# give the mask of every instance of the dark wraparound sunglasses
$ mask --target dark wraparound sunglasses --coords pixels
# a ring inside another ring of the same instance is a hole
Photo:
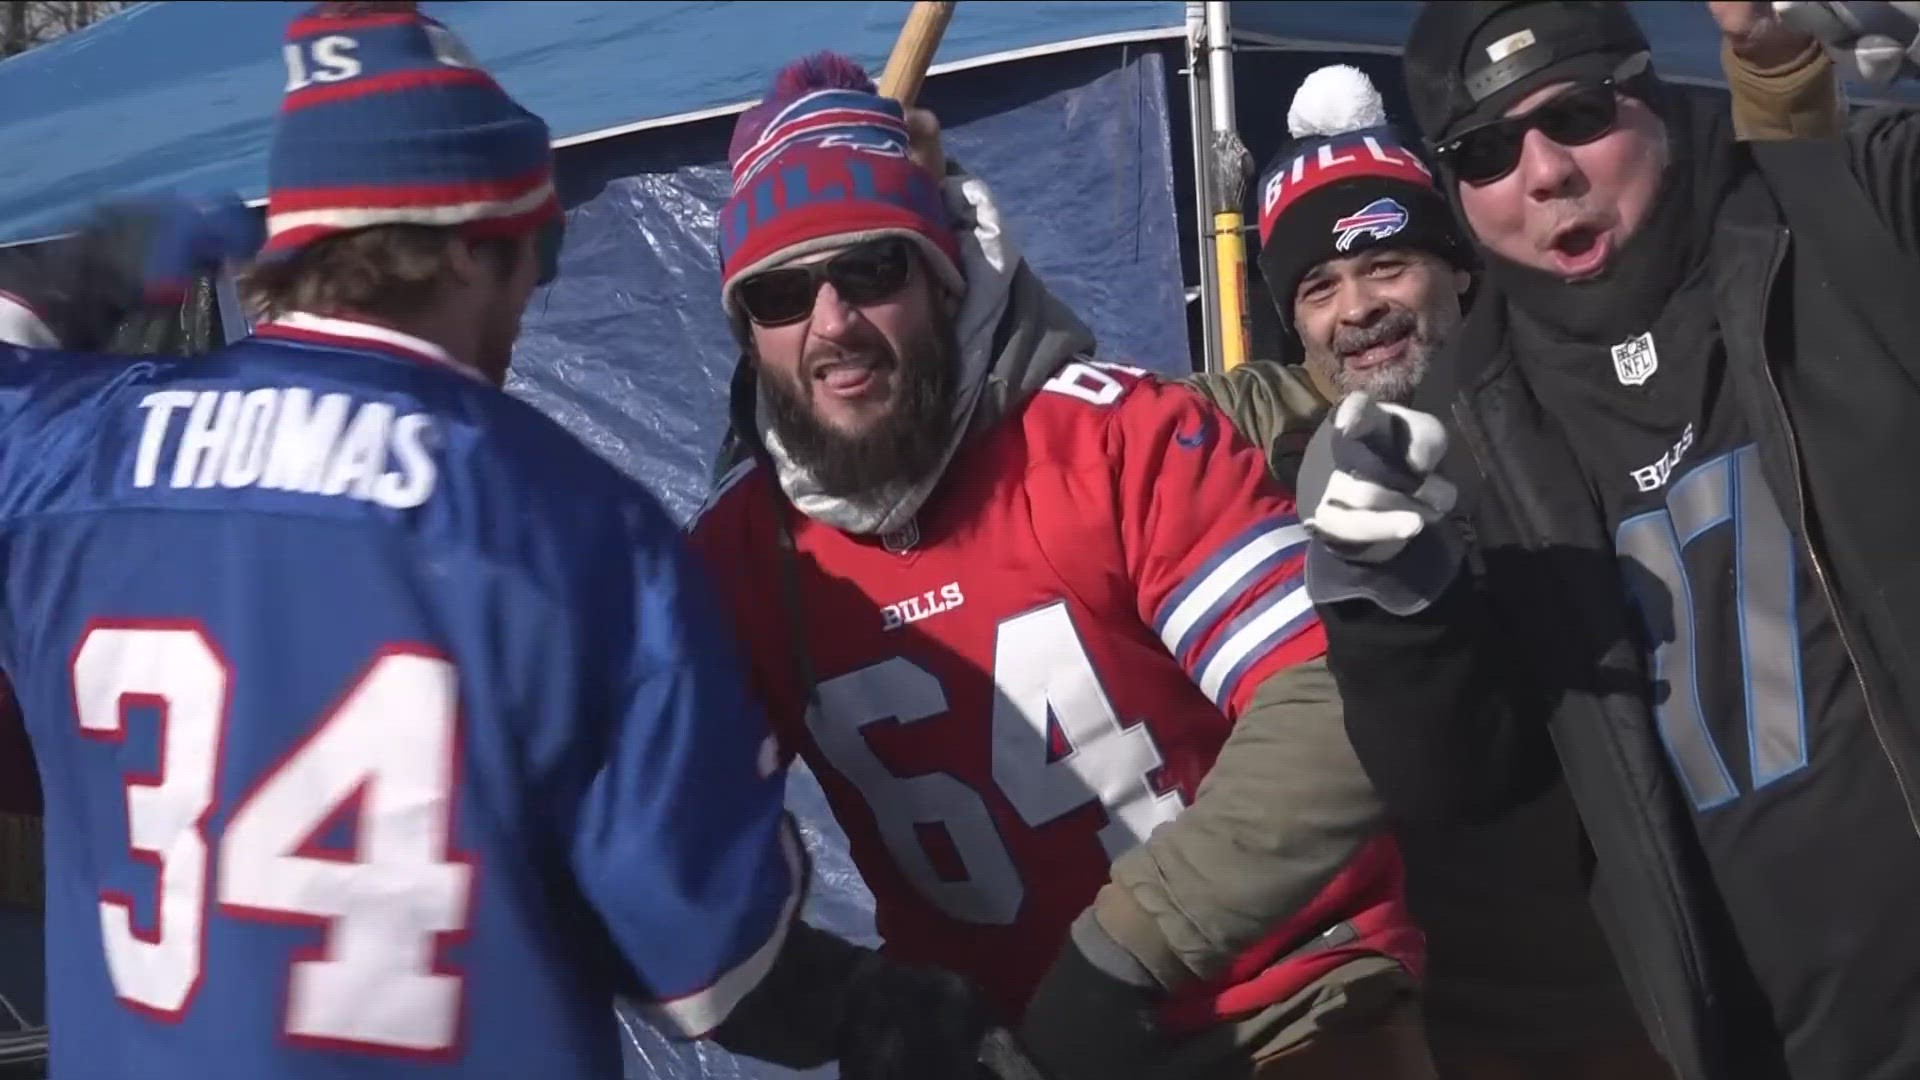
[[[740,282],[735,294],[748,318],[760,326],[780,326],[797,322],[810,316],[820,283],[829,281],[843,300],[855,306],[884,302],[901,291],[912,275],[913,252],[909,241],[895,237],[861,243],[829,259],[815,263],[782,267],[756,274]]]
[[[1528,132],[1536,129],[1553,142],[1569,147],[1590,144],[1613,130],[1618,120],[1619,103],[1617,93],[1621,84],[1645,71],[1646,64],[1643,53],[1627,63],[1615,75],[1596,84],[1576,86],[1520,116],[1500,119],[1467,131],[1436,148],[1436,153],[1460,181],[1479,186],[1501,179],[1517,168]]]

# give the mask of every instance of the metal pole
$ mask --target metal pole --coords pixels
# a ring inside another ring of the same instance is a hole
[[[1221,370],[1230,370],[1248,359],[1251,328],[1246,306],[1246,249],[1242,226],[1246,184],[1252,174],[1252,158],[1237,132],[1230,3],[1216,1],[1205,3],[1207,68],[1210,85],[1210,138],[1214,172],[1214,205],[1211,252],[1216,262],[1215,287],[1217,291],[1218,349]]]
[[[238,296],[237,288],[231,272],[223,267],[215,276],[214,285],[222,331],[226,343],[230,344],[248,335],[251,331],[250,323]]]
[[[1211,372],[1219,371],[1219,320],[1216,283],[1216,259],[1211,237],[1214,206],[1211,141],[1211,95],[1204,51],[1207,3],[1200,0],[1186,2],[1186,64],[1195,187],[1195,230],[1199,276],[1199,297],[1202,313],[1202,369]]]
[[[1235,130],[1237,117],[1232,77],[1230,3],[1210,0],[1204,6],[1208,68],[1211,79],[1212,130],[1216,133]]]

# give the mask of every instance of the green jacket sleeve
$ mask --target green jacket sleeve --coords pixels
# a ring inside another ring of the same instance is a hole
[[[1114,862],[1111,881],[1099,894],[1093,910],[1102,927],[1165,986],[1209,977],[1318,895],[1360,848],[1386,828],[1386,813],[1346,737],[1337,691],[1323,661],[1296,665],[1267,679],[1231,734],[1189,809]]]
[[[1383,827],[1384,813],[1345,733],[1338,693],[1323,660],[1283,670],[1264,683],[1227,742],[1190,808],[1116,863],[1093,911],[1103,928],[1165,986],[1209,976],[1320,891],[1359,846]],[[1301,368],[1254,361],[1224,373],[1199,373],[1183,381],[1218,406],[1242,435],[1266,451],[1271,470],[1290,483],[1289,445],[1304,445],[1329,406]]]
[[[1230,371],[1198,373],[1182,381],[1218,405],[1242,435],[1266,452],[1270,470],[1291,488],[1298,468],[1298,455],[1331,406],[1302,368],[1255,360],[1238,366]]]

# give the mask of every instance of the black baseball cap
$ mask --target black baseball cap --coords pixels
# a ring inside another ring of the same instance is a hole
[[[1627,60],[1650,51],[1647,40],[1626,4],[1615,0],[1429,0],[1415,19],[1404,54],[1404,75],[1416,120],[1429,146],[1438,146],[1466,131],[1501,117],[1515,103],[1541,87],[1561,82],[1597,82],[1617,75]]]

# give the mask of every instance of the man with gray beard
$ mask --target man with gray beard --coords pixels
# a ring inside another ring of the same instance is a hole
[[[1403,401],[1427,374],[1434,351],[1461,319],[1461,298],[1471,281],[1470,275],[1443,256],[1420,249],[1382,246],[1348,258],[1331,259],[1310,269],[1295,288],[1293,323],[1304,349],[1307,369],[1333,391],[1334,398],[1361,391],[1378,400]]]
[[[1245,433],[1267,447],[1276,471],[1290,483],[1306,440],[1331,402],[1358,390],[1385,401],[1403,400],[1425,378],[1434,352],[1460,322],[1474,264],[1415,142],[1402,140],[1387,124],[1380,96],[1363,72],[1347,65],[1333,65],[1313,72],[1302,84],[1289,111],[1290,140],[1272,160],[1259,185],[1261,247],[1257,261],[1285,328],[1294,335],[1305,364],[1250,363],[1229,372],[1197,374],[1187,381],[1227,409]]]

